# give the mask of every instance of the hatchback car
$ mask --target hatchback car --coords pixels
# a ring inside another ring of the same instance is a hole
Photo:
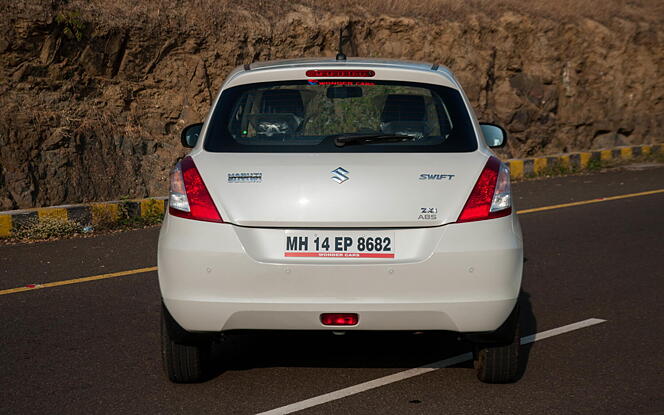
[[[162,301],[162,343],[165,368],[172,382],[202,381],[212,343],[220,335],[239,330],[378,331],[452,331],[474,344],[475,365],[479,379],[486,382],[510,382],[516,378],[519,346],[517,298],[520,292],[523,258],[521,229],[511,201],[509,170],[489,148],[505,145],[506,133],[499,126],[478,123],[465,93],[449,69],[431,64],[371,59],[289,60],[248,65],[234,70],[225,81],[204,123],[183,129],[182,144],[193,149],[171,172],[169,207],[159,236],[158,271]]]

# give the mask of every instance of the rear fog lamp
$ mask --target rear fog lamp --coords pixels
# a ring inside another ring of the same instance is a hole
[[[357,313],[323,313],[320,317],[321,321],[323,325],[334,326],[350,326],[358,324],[359,318]]]

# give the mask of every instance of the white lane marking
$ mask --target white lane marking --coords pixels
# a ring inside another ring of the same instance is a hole
[[[257,414],[258,415],[283,415],[288,414],[332,401],[340,399],[389,384],[458,364],[472,359],[472,353],[468,352],[460,355],[414,368],[345,388],[288,405]],[[605,322],[606,320],[594,318],[588,319],[553,329],[522,337],[520,343],[525,344],[532,343],[541,340]]]
[[[575,323],[530,335],[522,337],[520,344],[524,345],[530,343],[548,338],[576,330],[605,322],[606,320],[594,318],[589,319],[585,320]]]

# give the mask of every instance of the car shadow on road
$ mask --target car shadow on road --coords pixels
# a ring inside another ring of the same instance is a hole
[[[406,369],[422,366],[434,366],[442,360],[474,351],[473,346],[454,333],[444,332],[347,332],[343,335],[336,335],[330,332],[244,332],[227,335],[213,349],[208,379],[212,379],[228,371],[238,371],[270,367],[372,368],[385,368]],[[528,292],[522,292],[519,300],[521,308],[521,336],[536,333],[537,327]],[[521,345],[520,356],[519,379],[525,373],[532,344]],[[452,366],[452,368],[473,368],[472,359]]]
[[[521,337],[527,336],[537,333],[537,321],[532,306],[529,293],[522,290],[519,300],[520,308],[520,327]],[[517,378],[517,380],[522,378],[526,372],[531,350],[534,344],[532,341],[531,343],[521,345],[519,352],[519,368]]]

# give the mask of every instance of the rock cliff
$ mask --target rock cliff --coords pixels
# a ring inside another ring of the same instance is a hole
[[[656,24],[613,17],[610,26],[584,17],[568,22],[507,12],[495,17],[472,13],[456,21],[431,22],[362,12],[341,14],[317,11],[301,5],[273,20],[241,10],[230,12],[216,29],[191,27],[143,27],[139,25],[95,25],[74,12],[48,11],[37,15],[12,17],[0,25],[0,210],[129,197],[164,195],[167,191],[168,172],[177,159],[187,152],[179,146],[179,131],[184,125],[202,120],[227,73],[236,66],[258,60],[335,55],[339,28],[344,26],[353,34],[347,47],[348,55],[422,60],[447,65],[458,75],[480,119],[504,125],[513,137],[501,156],[516,157],[660,141],[664,130],[664,31]]]

